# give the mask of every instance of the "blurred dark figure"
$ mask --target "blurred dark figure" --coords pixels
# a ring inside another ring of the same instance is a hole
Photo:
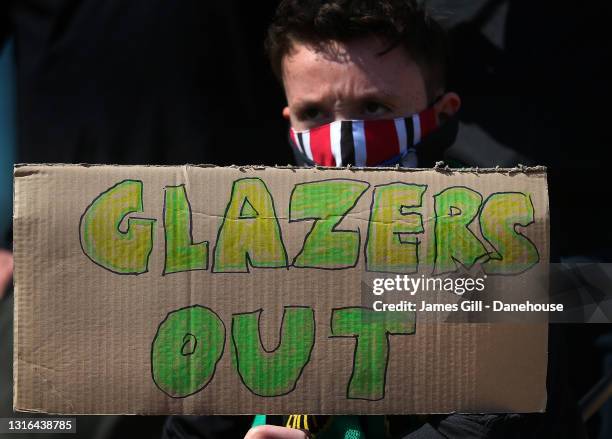
[[[270,72],[262,48],[265,30],[275,5],[259,2],[180,0],[1,0],[0,5],[0,49],[11,35],[14,41],[16,62],[18,162],[108,163],[119,164],[160,164],[211,163],[220,165],[239,164],[288,164],[291,160],[290,152],[286,146],[286,125],[280,116],[283,97]],[[163,417],[78,417],[77,435],[84,438],[129,437],[160,437]],[[0,417],[12,417],[12,297],[10,292],[0,303]]]
[[[219,2],[151,0],[18,0],[4,0],[0,5],[2,17],[0,35],[14,34],[17,69],[18,130],[19,146],[17,157],[20,162],[71,162],[134,164],[175,164],[196,163],[239,164],[254,163],[287,164],[290,159],[285,147],[285,126],[278,113],[283,97],[274,85],[261,46],[266,25],[273,8],[260,3],[228,1]]]
[[[488,0],[473,18],[454,27],[450,33],[454,48],[454,57],[451,67],[449,88],[456,90],[464,99],[460,115],[465,124],[477,124],[495,142],[514,151],[503,163],[499,148],[487,148],[489,144],[482,142],[470,149],[466,144],[458,153],[481,166],[528,164],[540,164],[549,166],[553,235],[563,230],[563,236],[552,240],[553,252],[561,256],[589,255],[605,258],[612,246],[612,232],[607,225],[607,217],[612,208],[602,202],[608,179],[605,170],[612,137],[607,126],[609,116],[605,105],[611,95],[612,40],[607,31],[612,18],[612,5],[608,2],[594,2],[585,7],[577,4],[570,6],[556,2],[537,2]],[[498,47],[483,35],[482,28],[501,7],[506,7],[506,19],[501,28],[503,47]],[[577,233],[582,228],[575,216],[567,213],[579,211],[582,218],[588,218],[588,233]]]
[[[451,38],[454,48],[449,87],[460,94],[464,103],[460,114],[462,125],[457,144],[452,153],[456,158],[480,166],[513,166],[519,163],[547,165],[549,174],[552,262],[610,262],[612,251],[612,230],[608,224],[612,211],[607,194],[609,186],[608,151],[612,143],[606,106],[611,95],[612,40],[607,33],[612,19],[612,5],[608,2],[592,2],[585,4],[545,1],[489,0],[480,2],[476,13],[452,27]],[[612,366],[612,344],[610,336],[597,339],[603,334],[612,334],[611,325],[566,324],[559,328],[567,342],[566,360],[570,384],[575,397],[582,397]],[[590,437],[612,438],[612,406],[609,402],[588,424]],[[452,9],[452,2],[442,2],[441,9]]]

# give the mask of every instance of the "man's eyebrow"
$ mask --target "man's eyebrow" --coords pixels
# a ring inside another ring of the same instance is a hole
[[[397,95],[385,90],[368,90],[356,96],[357,99],[364,100],[376,100],[393,101],[397,99]]]
[[[321,99],[311,98],[304,98],[306,99],[301,99],[298,101],[294,103],[294,108],[298,109],[299,110],[305,109],[311,107],[316,107],[320,106],[324,104],[324,99],[320,98]]]
[[[384,90],[374,89],[376,90],[367,90],[352,97],[351,100],[370,101],[382,100],[388,102],[394,102],[398,98],[397,94]],[[326,100],[324,97],[316,98],[318,97],[306,97],[295,102],[294,107],[297,109],[302,109],[324,105]]]

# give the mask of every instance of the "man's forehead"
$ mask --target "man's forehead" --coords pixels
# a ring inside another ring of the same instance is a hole
[[[291,51],[282,61],[283,79],[288,97],[301,102],[318,102],[332,96],[350,95],[355,98],[366,98],[370,96],[379,98],[383,95],[390,98],[404,91],[406,79],[412,77],[409,73],[417,67],[402,48],[395,48],[381,55],[388,45],[376,38],[367,38],[346,43],[330,42],[323,45],[316,45],[295,42]]]
[[[294,106],[307,106],[321,103],[330,100],[335,100],[349,97],[353,100],[357,100],[361,101],[368,100],[393,100],[397,98],[397,93],[383,86],[377,87],[367,83],[361,83],[345,81],[346,82],[330,82],[321,84],[321,86],[315,89],[309,89],[306,87],[299,89],[293,100]]]
[[[292,45],[286,56],[282,60],[283,75],[295,73],[294,69],[286,69],[298,63],[301,70],[308,68],[316,69],[333,67],[340,68],[358,67],[364,69],[371,69],[375,63],[386,62],[384,63],[407,64],[413,63],[410,57],[402,47],[398,46],[389,50],[389,44],[381,38],[375,37],[367,37],[344,42],[331,40],[315,43],[292,41]]]

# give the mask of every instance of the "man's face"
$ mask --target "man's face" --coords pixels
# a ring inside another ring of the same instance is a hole
[[[289,119],[293,128],[299,131],[340,120],[389,119],[408,116],[423,110],[428,106],[425,81],[420,68],[400,45],[385,54],[380,55],[387,47],[384,41],[377,38],[363,38],[346,43],[330,42],[321,47],[298,43],[293,43],[293,49],[282,61],[283,82],[288,104],[283,111],[283,116]]]

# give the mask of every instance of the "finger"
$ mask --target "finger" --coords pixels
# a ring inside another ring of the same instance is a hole
[[[277,426],[267,425],[263,425],[250,429],[244,439],[308,439],[309,435],[305,431]]]
[[[8,252],[9,251],[0,250],[0,299],[3,296],[9,283],[13,273],[13,258],[12,253]]]

